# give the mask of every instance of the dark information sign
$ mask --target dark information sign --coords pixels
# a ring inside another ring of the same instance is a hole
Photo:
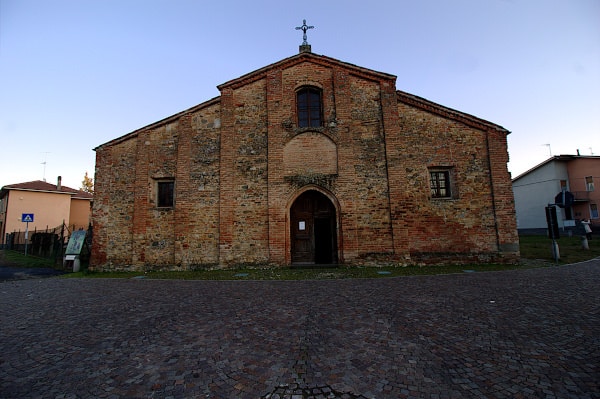
[[[81,250],[84,244],[86,236],[86,230],[79,230],[72,233],[67,246],[65,255],[80,255]]]

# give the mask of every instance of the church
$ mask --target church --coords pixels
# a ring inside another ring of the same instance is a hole
[[[395,265],[518,261],[519,251],[513,194],[508,169],[507,130],[496,124],[396,89],[396,76],[313,53],[305,39],[299,53],[219,85],[219,96],[96,147],[95,195],[93,207],[93,241],[90,268],[94,270],[186,270],[210,268],[261,267],[288,267],[298,265]]]

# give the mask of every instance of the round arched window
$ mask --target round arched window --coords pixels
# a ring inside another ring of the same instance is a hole
[[[321,90],[313,87],[303,87],[297,93],[297,107],[298,127],[322,127],[322,121]]]

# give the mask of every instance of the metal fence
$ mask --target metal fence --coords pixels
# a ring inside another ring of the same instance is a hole
[[[79,226],[73,225],[69,226],[63,223],[63,224],[53,228],[47,228],[44,230],[37,230],[29,231],[26,239],[26,231],[15,231],[6,235],[6,242],[4,249],[13,250],[25,254],[49,259],[53,259],[56,265],[62,264],[66,247],[72,232],[79,230],[87,230],[86,240],[80,256],[83,261],[89,259],[92,235],[92,226]]]

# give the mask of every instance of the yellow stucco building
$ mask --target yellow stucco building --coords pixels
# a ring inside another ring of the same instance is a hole
[[[93,198],[92,194],[83,191],[70,188],[62,185],[60,176],[55,185],[44,181],[36,181],[14,184],[5,186],[0,189],[0,242],[5,245],[7,234],[19,231],[25,231],[26,223],[22,221],[22,214],[33,214],[33,222],[28,223],[29,231],[39,231],[60,226],[63,222],[70,227],[87,229],[91,221],[91,205]]]

